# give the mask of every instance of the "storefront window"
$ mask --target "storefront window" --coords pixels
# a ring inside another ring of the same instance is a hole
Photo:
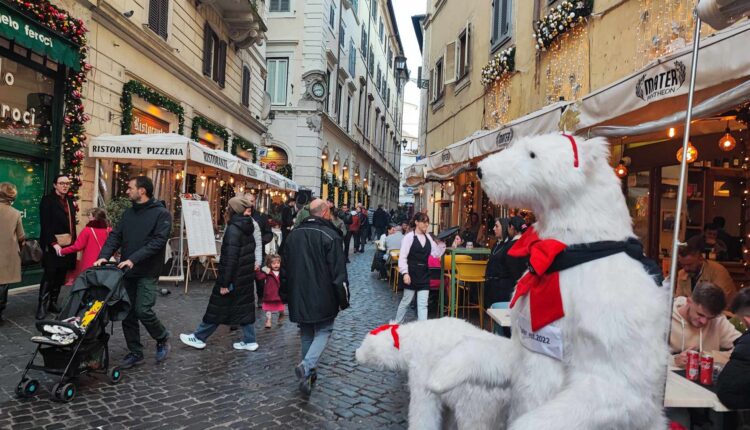
[[[54,89],[54,80],[37,71],[6,58],[0,58],[0,138],[4,138],[19,142],[49,145],[51,137],[52,108]]]
[[[626,199],[629,212],[633,222],[633,229],[635,234],[641,241],[645,249],[649,250],[649,234],[648,230],[649,222],[649,197],[650,175],[648,171],[643,171],[630,174],[627,180],[628,185]]]

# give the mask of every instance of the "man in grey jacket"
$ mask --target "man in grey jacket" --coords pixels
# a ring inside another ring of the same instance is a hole
[[[121,253],[121,261],[117,268],[128,269],[123,278],[132,306],[122,325],[124,334],[129,352],[119,366],[129,368],[144,362],[143,347],[140,341],[139,321],[157,342],[156,359],[157,364],[165,360],[171,348],[168,341],[169,333],[151,308],[155,305],[158,278],[162,269],[166,244],[172,229],[171,216],[163,204],[153,199],[153,183],[149,177],[140,176],[130,179],[127,192],[133,206],[125,211],[118,226],[112,231],[104,245],[95,266],[105,263],[119,249]]]

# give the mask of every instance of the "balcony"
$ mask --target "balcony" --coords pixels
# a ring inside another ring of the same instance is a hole
[[[196,0],[196,3],[212,7],[219,12],[228,28],[228,34],[230,39],[238,48],[243,49],[247,48],[253,45],[262,45],[264,41],[266,33],[268,29],[257,9],[255,1],[247,0]]]

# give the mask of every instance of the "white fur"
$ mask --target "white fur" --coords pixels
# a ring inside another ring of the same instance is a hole
[[[457,428],[461,430],[504,429],[507,418],[508,388],[501,386],[493,386],[466,381],[458,383],[438,393],[427,388],[428,381],[433,380],[436,367],[442,360],[463,360],[447,371],[470,374],[485,361],[496,363],[511,361],[499,358],[503,352],[509,349],[510,340],[485,332],[462,320],[447,318],[419,321],[399,326],[400,349],[395,349],[390,329],[376,335],[368,334],[356,352],[357,361],[363,365],[380,370],[407,371],[410,391],[409,429],[424,429]]]
[[[664,335],[667,307],[664,294],[638,262],[622,253],[571,268],[559,273],[565,316],[559,323],[563,333],[564,357],[561,361],[530,351],[520,343],[517,323],[519,315],[529,316],[528,296],[523,297],[512,310],[513,332],[511,342],[498,344],[496,353],[475,358],[475,349],[456,348],[435,366],[428,386],[433,392],[441,393],[466,383],[505,388],[510,380],[511,393],[508,426],[512,430],[579,429],[615,429],[630,430],[666,428],[660,396],[668,353]],[[598,138],[587,140],[576,137],[580,164],[576,169],[570,140],[560,135],[544,135],[521,140],[507,149],[480,162],[482,187],[493,201],[532,209],[539,218],[535,228],[541,238],[552,238],[571,244],[608,240],[623,240],[634,235],[620,184],[608,162],[609,147],[606,140]],[[470,371],[460,371],[457,366],[463,362],[474,362]]]

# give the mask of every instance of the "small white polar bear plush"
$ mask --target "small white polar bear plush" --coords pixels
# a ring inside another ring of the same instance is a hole
[[[403,325],[386,325],[374,330],[366,336],[362,344],[356,351],[356,359],[361,364],[374,369],[407,372],[410,392],[409,419],[409,429],[431,429],[489,430],[504,429],[507,416],[508,389],[470,382],[462,382],[438,394],[427,389],[427,382],[433,377],[435,365],[465,341],[474,340],[470,345],[476,348],[468,352],[472,359],[470,363],[455,363],[461,367],[455,370],[470,375],[479,356],[487,360],[501,360],[499,354],[510,348],[510,340],[485,332],[462,320],[448,317],[439,319],[419,321]]]
[[[513,250],[530,252],[532,269],[517,284],[511,313],[512,340],[493,356],[476,355],[478,339],[466,340],[450,350],[434,368],[428,386],[432,392],[443,393],[468,382],[508,388],[510,392],[508,428],[514,430],[574,429],[579,430],[612,429],[619,430],[666,429],[661,394],[663,389],[668,353],[665,335],[668,316],[667,295],[645,268],[640,247],[633,243],[634,234],[619,180],[608,163],[609,147],[605,139],[597,138],[588,140],[567,135],[551,134],[523,139],[478,164],[482,187],[494,202],[532,209],[539,218],[533,230],[524,234]],[[605,257],[575,262],[594,248],[613,250],[619,246],[629,252],[613,252]],[[572,258],[573,264],[558,270],[560,255]]]

